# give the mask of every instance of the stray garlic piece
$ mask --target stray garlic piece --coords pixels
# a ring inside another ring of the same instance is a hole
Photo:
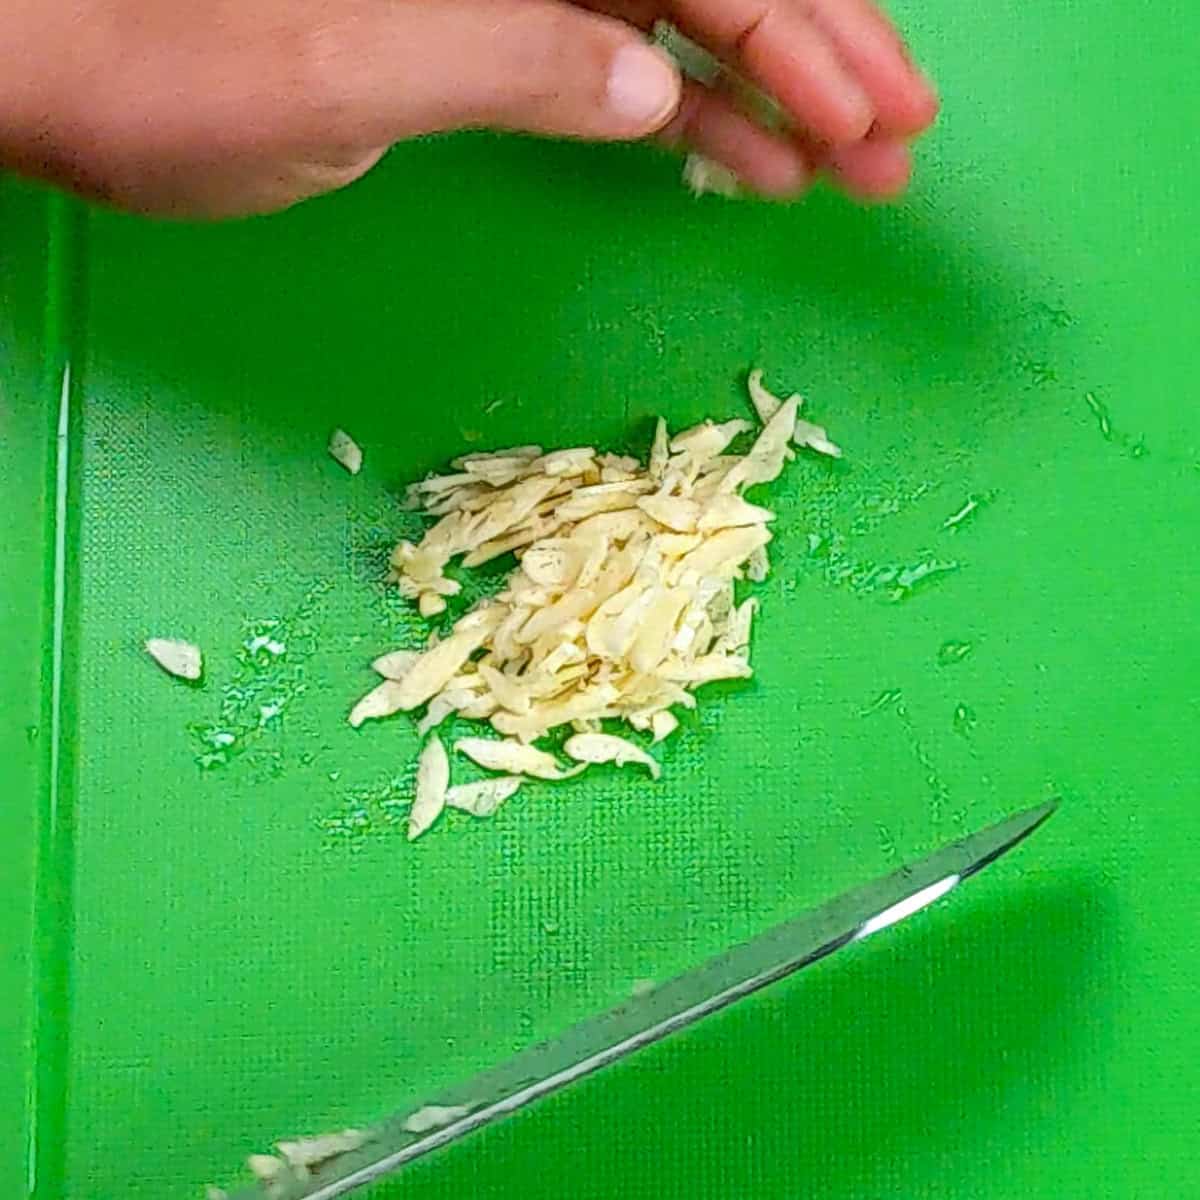
[[[202,652],[196,645],[183,640],[160,638],[150,638],[144,643],[145,650],[166,672],[176,677],[195,682],[201,678],[203,667]]]
[[[352,475],[356,475],[360,472],[363,462],[363,452],[359,445],[346,433],[340,429],[334,429],[330,436],[327,449],[330,455]]]

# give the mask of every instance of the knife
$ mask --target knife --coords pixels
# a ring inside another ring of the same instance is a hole
[[[422,1104],[406,1108],[369,1130],[361,1144],[309,1169],[284,1168],[265,1189],[256,1185],[235,1193],[235,1200],[333,1200],[473,1131],[685,1027],[754,992],[922,910],[1028,837],[1053,814],[1059,801],[1051,800],[938,850],[925,859],[837,897],[595,1017],[586,1020]]]

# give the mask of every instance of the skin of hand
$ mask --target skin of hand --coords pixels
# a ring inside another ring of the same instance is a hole
[[[602,141],[649,138],[695,150],[730,166],[750,189],[779,199],[799,195],[819,173],[860,199],[885,198],[904,188],[910,173],[909,143],[936,117],[937,98],[887,18],[867,0],[440,0],[7,0],[0,41],[0,163],[118,207],[167,217],[228,217],[271,211],[346,185],[369,170],[394,142],[424,134],[483,127]],[[645,37],[657,19],[669,20],[739,75],[773,96],[795,125],[795,135],[770,134],[743,114],[728,91],[683,80],[669,59]]]

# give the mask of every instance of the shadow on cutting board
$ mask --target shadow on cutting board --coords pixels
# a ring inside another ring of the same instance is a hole
[[[414,1167],[370,1193],[378,1200],[470,1196],[475,1200],[515,1196],[530,1200],[593,1197],[763,1198],[808,1196],[829,1200],[906,1195],[953,1196],[964,1177],[1062,1134],[1054,1113],[1066,1110],[1074,1081],[1104,1035],[1105,952],[1114,939],[1109,895],[1089,880],[1037,884],[964,902],[896,931],[874,945],[819,966],[676,1039]]]

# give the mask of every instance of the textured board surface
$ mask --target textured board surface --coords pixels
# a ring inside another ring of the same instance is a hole
[[[270,220],[213,228],[155,227],[0,183],[0,483],[4,522],[0,856],[0,1192],[49,1200],[167,1200],[234,1177],[240,1158],[277,1136],[369,1120],[830,894],[1014,809],[1061,792],[1065,809],[1037,840],[937,911],[414,1168],[376,1191],[387,1198],[700,1197],[1151,1198],[1200,1192],[1194,999],[1200,970],[1198,692],[1200,445],[1196,374],[1197,136],[1186,107],[1200,10],[1183,4],[995,5],[973,13],[939,0],[904,19],[943,86],[946,113],[904,206],[862,211],[824,194],[795,209],[691,201],[658,155],[470,137],[401,148],[360,187]],[[740,376],[757,362],[779,388],[799,388],[848,453],[842,465],[802,458],[778,488],[775,572],[763,587],[754,683],[718,691],[666,751],[660,787],[601,769],[569,788],[528,787],[490,823],[456,816],[411,847],[397,818],[418,743],[404,720],[353,732],[343,722],[375,652],[414,640],[414,619],[378,584],[387,547],[401,527],[393,488],[465,449],[532,441],[643,447],[657,413],[677,424],[744,412]],[[145,635],[189,636],[207,651],[205,684],[192,690],[158,673],[137,648]],[[331,426],[350,429],[367,454],[353,480],[324,455]],[[215,729],[236,735],[226,763],[207,761]],[[245,646],[267,631],[288,648],[278,659]]]

